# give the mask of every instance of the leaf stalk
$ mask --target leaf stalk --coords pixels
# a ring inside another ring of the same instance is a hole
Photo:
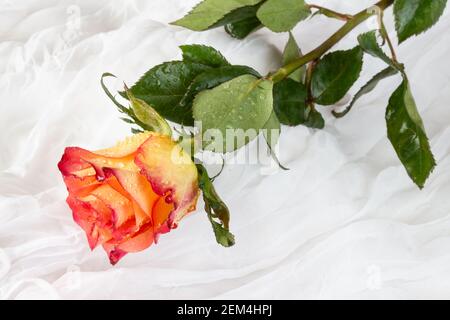
[[[330,9],[313,4],[310,4],[309,7],[310,9],[314,9],[319,10],[316,12],[324,15],[330,18],[332,18],[344,21],[348,21],[352,19],[353,17],[352,15],[340,13]]]

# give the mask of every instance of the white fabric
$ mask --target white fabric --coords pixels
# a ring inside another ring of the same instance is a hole
[[[291,171],[266,176],[259,165],[228,165],[215,184],[232,212],[232,229],[238,242],[227,250],[217,245],[200,203],[197,211],[181,223],[179,229],[161,237],[160,243],[138,254],[129,254],[115,267],[110,266],[105,254],[100,248],[91,253],[82,230],[72,221],[71,213],[65,202],[66,190],[56,166],[66,146],[78,146],[93,150],[105,147],[130,134],[128,125],[119,120],[119,114],[100,88],[99,79],[102,72],[113,72],[120,80],[108,82],[118,90],[123,80],[132,85],[148,68],[165,61],[180,58],[179,45],[190,43],[208,44],[218,48],[233,64],[248,64],[263,73],[276,69],[287,35],[261,30],[244,41],[233,40],[221,29],[197,33],[167,24],[190,10],[197,0],[76,0],[1,0],[0,8],[0,298],[122,299],[211,298],[217,299],[240,298],[450,298],[450,61],[449,9],[438,25],[426,34],[407,42],[398,49],[399,58],[406,63],[414,94],[425,123],[438,164],[424,190],[420,192],[408,178],[386,137],[384,111],[389,96],[399,83],[398,77],[387,80],[373,93],[361,100],[347,117],[338,121],[330,115],[331,108],[321,108],[328,122],[324,131],[284,127],[280,146],[281,160]],[[317,17],[296,27],[294,32],[304,51],[309,51],[326,39],[342,22]],[[374,0],[355,1],[317,0],[315,3],[351,13],[370,5]],[[383,67],[381,62],[366,56],[362,83]],[[355,45],[355,32],[335,48],[349,48]],[[358,29],[365,32],[377,26],[373,19]],[[392,30],[392,15],[388,13],[388,25]]]

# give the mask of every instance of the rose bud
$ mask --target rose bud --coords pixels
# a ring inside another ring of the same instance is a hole
[[[101,244],[108,255],[112,265],[116,264],[126,253],[142,251],[158,240],[159,235],[176,228],[180,220],[195,208],[199,193],[197,168],[188,154],[168,136],[152,132],[144,132],[133,136],[118,144],[113,148],[92,152],[76,147],[68,147],[58,165],[69,193],[67,202],[72,210],[74,220],[85,231],[91,250]]]

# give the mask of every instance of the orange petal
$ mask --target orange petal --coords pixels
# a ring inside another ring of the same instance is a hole
[[[113,218],[113,212],[111,208],[106,205],[103,201],[96,197],[92,195],[87,196],[78,198],[78,200],[82,201],[89,204],[96,213],[95,218],[95,222],[100,228],[109,230],[111,234],[114,228],[113,222],[112,224]]]
[[[88,241],[91,250],[95,248],[98,242],[98,232],[96,232],[95,219],[96,214],[94,209],[87,203],[81,201],[69,195],[67,202],[71,209],[72,209],[74,221],[85,231]]]
[[[113,211],[113,218],[116,228],[118,228],[128,221],[132,219],[134,220],[134,216],[132,204],[129,199],[128,199],[118,192],[108,184],[103,184],[93,191],[91,194],[99,199],[107,206]]]
[[[137,234],[133,237],[130,239],[125,241],[118,246],[119,249],[128,252],[138,252],[143,250],[149,247],[153,242],[153,232],[152,228],[146,228],[148,229],[144,231]]]
[[[87,195],[101,184],[94,176],[81,178],[71,175],[64,177],[64,181],[67,187],[69,193],[74,195],[81,196]]]
[[[157,235],[161,233],[165,233],[169,232],[172,227],[170,217],[171,213],[174,212],[174,203],[167,203],[166,198],[160,197],[153,208],[153,212],[152,216],[154,227],[154,233]],[[157,239],[154,240],[157,242]]]
[[[147,180],[147,179],[140,174],[136,172],[129,171],[117,169],[112,170],[114,176],[115,176],[120,184],[123,188],[135,201],[139,207],[138,213],[144,213],[145,216],[136,216],[136,224],[140,225],[151,221],[152,209],[155,203],[161,197],[153,191],[151,184]]]
[[[124,256],[128,253],[141,251],[147,248],[152,244],[154,239],[153,234],[152,227],[148,226],[138,233],[131,238],[124,241],[119,244],[113,241],[108,242],[103,244],[103,248],[107,253],[109,258],[112,265],[114,265]]]

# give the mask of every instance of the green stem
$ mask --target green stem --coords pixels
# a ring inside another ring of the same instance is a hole
[[[380,30],[383,37],[387,43],[391,53],[391,57],[394,62],[397,63],[398,63],[397,56],[392,42],[390,38],[384,23],[384,16],[383,12],[381,12],[380,17]]]
[[[348,21],[335,33],[322,44],[314,50],[294,61],[282,67],[275,73],[270,76],[269,79],[276,83],[282,80],[299,68],[311,61],[318,59],[329,50],[349,33],[359,25],[375,14],[375,10],[371,10],[371,8],[367,8],[354,16]],[[382,0],[375,4],[379,9],[384,10],[393,4],[395,0]]]

